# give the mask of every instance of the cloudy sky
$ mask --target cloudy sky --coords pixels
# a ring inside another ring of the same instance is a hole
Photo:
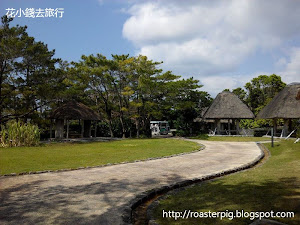
[[[23,9],[30,8],[64,8],[64,14],[62,18],[35,18],[15,17],[14,24],[28,25],[29,34],[48,44],[50,49],[56,49],[56,56],[69,61],[78,60],[82,54],[90,54],[101,53],[109,57],[112,54],[145,55],[156,61],[163,61],[162,69],[174,71],[173,72],[186,78],[192,76],[205,86],[201,89],[207,91],[213,96],[224,89],[242,86],[253,78],[261,74],[269,75],[275,73],[281,76],[285,83],[300,82],[300,1],[290,0],[228,0],[224,1],[204,0],[109,0],[90,0],[86,1],[58,0],[1,0],[0,10],[3,15],[7,12],[7,8]]]

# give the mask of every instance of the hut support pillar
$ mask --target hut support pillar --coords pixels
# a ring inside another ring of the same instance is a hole
[[[84,120],[83,124],[84,124],[83,128],[84,132],[84,137],[86,137],[90,138],[91,136],[91,120]]]
[[[289,129],[290,119],[284,119],[283,137],[286,137],[288,134]]]
[[[230,123],[230,119],[228,119],[228,135],[231,135]]]
[[[94,121],[95,130],[94,131],[94,136],[96,139],[97,135],[97,121]]]
[[[80,120],[81,128],[81,138],[85,137],[84,136],[84,120]]]
[[[52,139],[52,124],[53,122],[51,118],[50,123],[50,139]]]
[[[220,133],[221,129],[221,120],[220,119],[216,119],[215,122],[215,127],[217,128],[217,132],[215,133],[220,134],[222,133]]]
[[[69,137],[69,120],[66,120],[67,129],[66,136],[67,140]]]
[[[55,138],[61,139],[63,138],[64,124],[64,120],[60,119],[56,119],[55,130]]]
[[[240,133],[240,129],[239,122],[240,122],[237,118],[236,123],[236,130],[238,136]]]
[[[273,119],[273,130],[274,136],[276,136],[277,130],[277,119]]]

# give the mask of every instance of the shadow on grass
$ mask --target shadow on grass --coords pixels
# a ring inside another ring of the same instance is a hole
[[[145,179],[145,181],[134,185],[126,179],[111,179],[107,182],[96,182],[84,185],[68,185],[67,183],[62,185],[50,186],[52,182],[44,181],[37,181],[16,186],[12,188],[1,190],[0,195],[0,224],[106,224],[120,224],[120,219],[124,209],[124,205],[130,203],[128,202],[141,192],[141,187],[148,187],[159,182],[157,179]],[[181,179],[178,175],[170,175],[165,179],[168,183],[172,183],[176,180]]]
[[[218,218],[207,219],[196,218],[198,219],[180,220],[174,221],[174,219],[162,219],[162,209],[167,210],[182,211],[186,210],[197,211],[223,211],[230,210],[228,211],[242,210],[250,212],[268,212],[272,210],[275,212],[284,212],[291,211],[295,213],[295,218],[291,219],[291,218],[282,219],[276,218],[269,218],[271,219],[283,222],[292,225],[296,225],[300,224],[300,205],[299,180],[295,177],[283,178],[276,182],[271,180],[257,184],[248,182],[240,183],[236,185],[231,185],[225,184],[221,179],[213,182],[207,182],[200,186],[196,185],[195,187],[189,188],[184,191],[175,194],[163,201],[165,203],[159,205],[155,210],[156,219],[162,223],[160,224],[198,224],[196,225],[225,224],[248,225],[252,222],[249,218],[236,218],[232,220],[224,219],[222,221]]]

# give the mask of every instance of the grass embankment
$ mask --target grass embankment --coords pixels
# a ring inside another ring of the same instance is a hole
[[[201,148],[198,144],[182,140],[168,139],[142,139],[138,140],[130,139],[131,140],[112,141],[108,142],[78,143],[64,143],[50,144],[40,147],[26,147],[4,148],[0,148],[0,174],[2,175],[12,173],[17,173],[33,171],[51,170],[55,170],[73,168],[102,165],[110,163],[118,163],[126,161],[143,160],[143,159],[166,156],[185,152],[189,152]]]
[[[238,136],[214,136],[202,135],[198,135],[200,136],[193,137],[190,139],[195,139],[211,141],[218,141],[235,142],[253,142],[266,141],[270,141],[271,139],[272,138],[264,137],[256,137]],[[276,142],[276,139],[275,140]]]
[[[196,225],[213,224],[223,225],[227,224],[240,225],[249,225],[252,221],[246,218],[229,220],[225,219],[221,220],[217,218],[213,219],[189,219],[185,220],[179,219],[176,222],[172,219],[162,218],[162,210],[184,211],[186,209],[193,211],[228,211],[242,210],[250,212],[257,211],[267,212],[272,210],[275,212],[293,211],[295,214],[295,218],[283,219],[273,218],[273,220],[281,221],[290,225],[296,225],[300,224],[300,143],[295,144],[291,141],[283,141],[275,143],[275,147],[271,148],[270,144],[265,145],[271,152],[271,156],[265,164],[246,171],[224,177],[211,182],[207,182],[201,185],[196,185],[169,197],[161,201],[159,206],[155,210],[155,216],[159,224],[198,224]]]

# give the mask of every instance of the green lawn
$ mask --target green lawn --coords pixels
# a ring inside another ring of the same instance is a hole
[[[166,156],[195,150],[201,148],[198,144],[186,141],[173,139],[129,139],[120,141],[100,142],[87,143],[81,144],[77,143],[71,144],[72,143],[49,144],[42,147],[26,147],[4,148],[0,148],[0,174],[19,173],[23,172],[49,170],[55,170],[73,168],[92,166],[102,165],[110,163],[118,163],[128,161],[140,160],[149,158]]]
[[[160,202],[160,204],[154,211],[157,221],[161,224],[195,224],[200,225],[209,224],[228,225],[226,224],[241,225],[249,225],[252,221],[249,219],[236,219],[231,220],[225,219],[190,219],[186,220],[178,219],[176,222],[171,219],[162,219],[162,210],[184,211],[185,209],[195,211],[228,211],[242,210],[250,212],[257,211],[294,211],[296,217],[292,219],[280,219],[276,218],[275,220],[284,222],[290,225],[300,225],[300,143],[295,144],[291,141],[282,141],[275,144],[275,148],[271,148],[270,144],[266,144],[272,155],[264,164],[249,170],[234,174],[205,183],[201,185],[196,185],[178,193],[170,196]]]
[[[271,139],[272,138],[264,137],[255,137],[237,136],[215,136],[199,135],[199,136],[191,138],[192,139],[206,140],[211,141],[220,141],[237,142],[253,142],[266,141],[270,141]],[[275,141],[277,140],[275,139],[274,139]]]

